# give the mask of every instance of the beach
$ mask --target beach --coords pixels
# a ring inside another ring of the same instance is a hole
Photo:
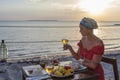
[[[40,57],[30,57],[32,58],[27,58],[15,60],[11,60],[10,62],[10,60],[7,62],[1,62],[0,65],[0,80],[22,80],[22,69],[20,69],[24,66],[33,65],[39,65],[43,63],[44,62],[48,62],[48,59],[47,59]],[[106,79],[110,80],[114,80],[114,75],[112,65],[101,62],[101,63],[103,66],[105,74]],[[120,72],[120,60],[119,56],[120,58],[120,53],[112,54],[113,53],[105,55],[103,56],[105,56],[113,58],[116,58],[117,60],[118,68],[119,74]],[[66,52],[65,54],[57,55],[58,54],[54,55],[55,58],[56,56],[60,61],[63,60],[63,61],[66,60],[71,60],[71,58],[74,58],[68,53],[66,56]],[[54,56],[53,55],[49,55],[48,54],[49,58],[53,57]],[[119,75],[120,77],[120,74]]]

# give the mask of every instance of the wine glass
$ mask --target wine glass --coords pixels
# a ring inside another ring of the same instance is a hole
[[[68,44],[69,40],[67,39],[62,39],[62,43],[65,45],[66,44]]]
[[[59,63],[59,61],[57,57],[53,57],[52,62],[54,65],[55,66],[57,66]]]
[[[68,45],[69,40],[67,39],[62,39],[63,46],[64,50],[68,50],[67,49],[65,46],[67,43]]]
[[[46,72],[49,74],[51,73],[54,67],[52,64],[46,64],[45,67]]]

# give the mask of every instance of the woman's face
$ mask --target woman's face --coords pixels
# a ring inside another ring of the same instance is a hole
[[[87,29],[82,25],[78,26],[80,27],[80,32],[82,36],[87,36],[88,34],[88,29]]]

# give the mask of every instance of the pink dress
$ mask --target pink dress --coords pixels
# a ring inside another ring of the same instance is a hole
[[[81,40],[78,44],[78,45],[80,49],[81,56],[86,58],[90,60],[91,60],[94,54],[99,55],[103,55],[104,51],[104,44],[103,46],[99,46],[98,44],[98,46],[94,46],[92,49],[88,50],[85,48],[83,46],[81,42]],[[100,74],[99,80],[105,80],[104,77],[104,72],[102,67],[100,63],[99,63],[97,67],[95,68],[97,69],[92,70],[95,72]]]

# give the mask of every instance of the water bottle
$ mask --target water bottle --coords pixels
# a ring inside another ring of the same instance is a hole
[[[8,57],[8,50],[4,40],[2,40],[0,47],[0,57],[1,61],[6,61]]]

